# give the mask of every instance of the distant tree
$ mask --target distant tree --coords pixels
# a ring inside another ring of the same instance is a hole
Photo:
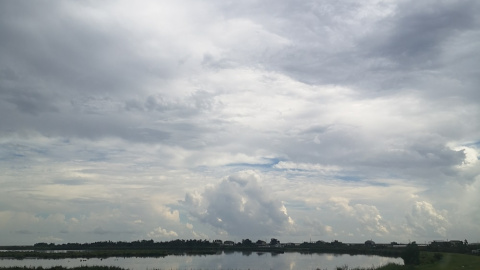
[[[337,240],[335,240],[331,242],[331,245],[335,246],[339,246],[343,245],[343,243]]]
[[[405,249],[402,253],[402,256],[401,256],[404,261],[404,264],[407,265],[418,265],[420,261],[420,254],[418,246],[416,243],[417,242],[413,242],[409,244],[408,244]]]
[[[272,246],[279,244],[280,244],[280,241],[278,239],[272,238],[271,239],[271,240],[269,244]]]
[[[249,239],[243,239],[242,241],[242,245],[247,246],[252,246],[253,244],[253,242]]]
[[[365,240],[365,246],[368,247],[375,247],[375,242],[371,240],[367,240],[366,242]]]

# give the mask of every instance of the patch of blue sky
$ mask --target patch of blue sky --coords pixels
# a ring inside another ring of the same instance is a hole
[[[84,185],[88,183],[89,182],[85,179],[79,178],[74,178],[70,179],[59,179],[53,180],[53,183],[56,184],[62,185],[73,186]]]
[[[385,182],[376,181],[372,180],[369,180],[365,182],[368,183],[370,185],[374,186],[387,187],[391,186],[391,185]]]
[[[44,213],[37,213],[36,212],[35,217],[45,219],[49,217],[51,215],[48,213],[42,212]]]
[[[5,144],[0,144],[0,160],[10,160],[13,158],[21,158],[26,156],[25,153],[25,151],[19,151],[17,146],[9,143]]]
[[[109,159],[106,153],[99,152],[95,152],[93,156],[87,159],[87,161],[92,162],[99,162],[108,161]]]
[[[307,210],[305,211],[315,210],[315,208],[306,204],[304,201],[296,200],[288,200],[283,202],[286,208],[290,210]]]
[[[179,215],[179,222],[183,224],[192,223],[192,219],[188,216],[188,210],[185,206],[180,203],[179,205],[170,204],[166,205],[172,210],[170,211],[178,211]]]
[[[301,168],[279,168],[275,167],[274,169],[280,171],[298,172],[313,172],[314,170],[305,169]]]
[[[350,175],[339,175],[335,177],[337,178],[337,179],[348,182],[359,182],[363,180],[363,178],[358,176]]]
[[[476,148],[480,148],[480,140],[478,141],[471,142],[464,144],[464,146]]]
[[[278,159],[280,158],[261,158],[266,162],[254,163],[234,163],[228,164],[225,166],[232,167],[239,167],[248,168],[267,169],[271,169],[282,160]]]
[[[11,154],[7,154],[0,156],[0,160],[11,160],[13,158],[22,158],[26,157],[26,155],[18,153],[9,153]]]
[[[368,185],[385,187],[391,186],[388,183],[380,181],[381,180],[374,180],[366,178],[361,176],[351,175],[339,175],[335,177],[336,179],[347,182],[360,183],[360,182]]]

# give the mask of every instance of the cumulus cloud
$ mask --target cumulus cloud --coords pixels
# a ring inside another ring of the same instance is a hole
[[[175,231],[169,230],[169,231],[161,227],[158,227],[156,228],[147,234],[148,237],[156,239],[156,240],[171,239],[175,237],[178,237],[178,235]]]
[[[245,171],[229,176],[216,185],[207,188],[200,194],[186,193],[184,204],[190,209],[190,214],[194,217],[218,230],[220,233],[224,231],[230,235],[241,237],[263,237],[277,235],[286,231],[293,221],[289,216],[285,207],[282,202],[275,198],[270,189],[266,186],[262,186],[258,175],[251,171]]]
[[[339,197],[335,197],[330,199],[329,207],[331,207],[334,212],[352,219],[358,225],[357,230],[360,233],[367,236],[383,236],[389,233],[388,224],[382,217],[379,211],[376,206],[372,205],[360,204],[361,203],[352,204],[348,199]]]
[[[418,201],[412,206],[411,213],[406,215],[408,230],[412,230],[414,235],[422,237],[446,237],[448,228],[450,224],[447,218],[447,210],[439,211],[434,208],[433,205],[428,202],[424,201]]]
[[[178,210],[172,210],[160,204],[156,204],[154,207],[158,214],[162,216],[163,218],[171,221],[178,222],[180,219]]]

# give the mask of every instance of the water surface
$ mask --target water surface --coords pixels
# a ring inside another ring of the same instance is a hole
[[[295,252],[288,252],[281,254],[277,254],[257,252],[220,252],[219,254],[213,255],[199,255],[169,256],[156,258],[116,257],[104,259],[97,258],[85,259],[28,259],[19,260],[11,259],[0,259],[0,266],[4,267],[9,266],[40,266],[44,267],[61,266],[69,267],[101,265],[102,266],[116,266],[135,270],[158,269],[170,270],[193,269],[200,269],[209,270],[218,269],[259,270],[272,269],[276,270],[291,269],[300,269],[304,270],[313,269],[323,269],[333,270],[339,267],[346,265],[350,268],[380,266],[389,263],[403,264],[403,260],[399,258],[393,258],[367,255],[321,254],[316,253],[308,254],[302,254]]]

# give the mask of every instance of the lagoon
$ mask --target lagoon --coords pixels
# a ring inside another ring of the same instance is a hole
[[[403,264],[403,260],[399,258],[384,257],[373,255],[356,255],[334,254],[316,253],[304,254],[296,252],[287,252],[279,254],[264,252],[219,252],[218,254],[212,255],[172,255],[164,257],[151,258],[121,257],[114,257],[103,259],[98,258],[84,259],[60,259],[56,260],[44,259],[32,259],[34,258],[20,260],[12,259],[0,259],[0,267],[19,266],[51,267],[56,266],[72,267],[83,266],[92,266],[96,265],[105,266],[115,266],[123,268],[135,270],[158,269],[170,270],[193,269],[206,269],[210,270],[217,269],[262,270],[269,269],[281,270],[286,269],[299,269],[306,270],[311,269],[334,270],[338,267],[348,265],[349,269],[359,267],[377,267],[390,263]]]

